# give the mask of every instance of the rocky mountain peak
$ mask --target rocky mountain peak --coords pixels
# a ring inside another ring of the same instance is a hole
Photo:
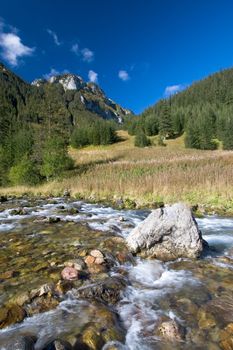
[[[81,103],[82,107],[96,114],[101,116],[105,119],[113,119],[120,123],[123,121],[122,116],[132,113],[131,111],[123,108],[119,105],[107,97],[105,93],[96,83],[92,82],[86,82],[78,75],[70,73],[66,73],[64,74],[54,75],[49,77],[48,79],[38,79],[34,80],[31,84],[37,87],[39,87],[45,84],[61,84],[63,88],[65,93],[70,90],[75,92],[79,97],[78,98]]]

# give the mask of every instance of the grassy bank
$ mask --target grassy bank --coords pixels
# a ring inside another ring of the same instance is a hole
[[[184,148],[183,138],[167,141],[167,147],[160,147],[156,146],[142,149],[134,148],[133,143],[133,138],[123,131],[119,131],[122,141],[110,146],[89,147],[79,150],[70,149],[70,153],[75,160],[76,168],[68,173],[63,179],[52,181],[36,187],[10,187],[1,190],[1,194],[7,194],[20,195],[26,192],[34,195],[43,194],[58,195],[68,189],[73,196],[90,200],[115,201],[119,199],[128,199],[136,202],[138,206],[150,206],[154,203],[162,201],[168,203],[179,201],[184,201],[193,205],[197,204],[216,209],[220,209],[227,212],[233,212],[233,151],[203,151]],[[156,143],[156,137],[151,139]]]

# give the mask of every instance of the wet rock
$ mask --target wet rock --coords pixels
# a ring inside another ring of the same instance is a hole
[[[219,297],[215,298],[207,303],[206,308],[206,310],[212,314],[218,322],[219,323],[224,326],[232,322],[233,318],[233,300],[231,296],[226,295]]]
[[[104,258],[98,257],[100,258],[96,258],[95,260],[95,264],[100,265],[104,264],[105,262]]]
[[[139,253],[144,257],[157,258],[164,261],[172,260],[183,257],[196,258],[200,256],[204,249],[204,241],[193,216],[190,209],[184,204],[178,203],[171,206],[155,210],[141,223],[134,229],[126,239],[128,247],[132,253]]]
[[[85,262],[88,267],[89,272],[92,273],[96,273],[105,272],[106,270],[106,268],[104,256],[101,251],[97,250],[92,250],[89,255],[85,258]]]
[[[13,216],[16,215],[27,215],[27,211],[23,208],[16,208],[18,209],[14,209],[10,210],[9,214]]]
[[[159,330],[160,335],[167,339],[171,341],[181,341],[185,339],[185,329],[174,320],[169,320],[171,321],[166,321],[161,324],[158,330]]]
[[[92,250],[90,253],[91,256],[95,258],[104,258],[104,257],[103,253],[99,250],[95,249],[96,250]]]
[[[78,208],[74,207],[71,208],[67,210],[67,214],[72,215],[78,214],[80,211]]]
[[[11,270],[12,271],[6,271],[0,274],[0,280],[3,280],[12,278],[17,276],[18,274],[19,276],[19,273],[15,271]]]
[[[0,197],[0,203],[3,203],[7,201],[8,200],[7,197],[8,196],[2,195]]]
[[[34,298],[31,303],[25,306],[24,306],[26,310],[28,315],[31,316],[40,313],[48,311],[56,308],[59,303],[59,301],[55,298],[49,295],[45,295],[43,296]]]
[[[231,323],[226,326],[228,327],[224,327],[226,328],[220,332],[220,345],[221,349],[226,350],[233,350],[233,323]]]
[[[86,349],[84,346],[83,349],[88,350],[101,350],[104,345],[104,341],[102,337],[101,333],[92,326],[90,326],[83,331],[83,334],[80,343],[79,348],[76,343],[75,348],[76,349],[82,349],[82,345],[86,346]]]
[[[30,294],[30,298],[32,299],[36,297],[40,297],[48,294],[51,295],[53,294],[54,288],[55,287],[53,283],[47,283],[43,285],[38,288],[31,290]]]
[[[72,348],[71,344],[66,341],[58,339],[56,340],[55,340],[49,344],[45,347],[44,346],[43,350],[72,350]]]
[[[11,304],[11,305],[3,307],[0,310],[0,328],[4,328],[9,326],[13,324],[21,322],[25,318],[26,314],[25,310],[21,307],[20,306],[15,304]]]
[[[62,279],[70,281],[77,279],[78,279],[79,275],[77,270],[73,267],[66,267],[62,270],[61,275]]]
[[[40,217],[34,220],[35,223],[47,223],[51,224],[60,222],[61,221],[60,217]]]
[[[73,281],[61,280],[59,280],[56,285],[55,288],[55,293],[60,296],[65,294],[65,293],[73,288],[74,288],[74,284]]]
[[[17,338],[13,338],[13,340],[11,336],[11,339],[2,343],[0,341],[0,348],[6,350],[34,350],[34,339],[30,337],[26,336],[18,336]]]
[[[64,205],[61,205],[57,206],[57,209],[62,210],[66,209],[65,208],[65,206]]]
[[[93,264],[94,264],[95,260],[96,259],[92,256],[88,255],[85,259],[85,264],[86,262],[87,266],[89,266]]]
[[[104,349],[105,350],[125,350],[125,345],[117,341],[110,341],[109,343],[105,344]]]
[[[78,271],[80,271],[84,269],[85,269],[85,264],[83,260],[81,259],[75,259],[73,260],[69,260],[63,263],[65,264],[62,264],[66,267],[70,267],[74,268]]]
[[[127,209],[135,209],[137,205],[136,202],[128,198],[127,197],[124,201],[124,207]]]
[[[106,280],[83,287],[82,287],[75,291],[76,298],[77,297],[79,297],[94,300],[102,301],[108,304],[109,303],[113,304],[117,303],[120,299],[121,292],[125,287],[126,285],[123,279],[117,278],[108,278]]]
[[[31,299],[29,293],[27,292],[22,292],[22,293],[14,295],[11,299],[10,297],[9,304],[16,304],[20,306],[22,306],[26,303],[30,302]]]
[[[48,217],[46,220],[47,222],[51,224],[60,222],[62,220],[58,217]]]
[[[122,264],[124,264],[128,262],[134,265],[135,265],[135,261],[133,255],[131,253],[121,252],[117,252],[116,255],[117,260]]]
[[[198,312],[197,316],[198,318],[198,325],[200,329],[209,329],[215,326],[216,326],[216,321],[212,314],[207,312],[205,309],[206,308],[201,308]]]
[[[48,268],[48,264],[46,262],[42,262],[36,265],[37,266],[32,267],[32,271],[37,272],[39,272],[40,271]]]

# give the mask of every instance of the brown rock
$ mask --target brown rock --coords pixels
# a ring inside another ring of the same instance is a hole
[[[54,284],[52,283],[47,283],[43,285],[38,288],[31,290],[30,294],[30,298],[40,297],[47,294],[52,295],[54,288]]]
[[[95,260],[95,264],[100,265],[104,263],[105,262],[104,258],[100,257],[97,257]]]
[[[94,249],[96,250],[92,250],[90,253],[90,255],[94,257],[95,258],[104,258],[104,256],[100,250]]]
[[[93,264],[94,264],[95,260],[95,258],[93,256],[89,255],[85,258],[85,264],[86,262],[87,266],[89,266]]]
[[[77,270],[80,271],[84,269],[85,267],[85,265],[82,259],[74,259],[76,260],[71,260],[64,262],[64,266],[67,267],[73,267]]]
[[[99,301],[100,300],[108,304],[115,304],[119,301],[121,296],[121,292],[125,287],[126,285],[124,280],[120,278],[108,278],[104,280],[93,284],[82,287],[75,291],[74,295],[78,298],[82,298]]]
[[[226,326],[223,331],[220,332],[220,345],[221,349],[226,350],[233,350],[233,323],[231,323]]]
[[[88,271],[92,274],[97,274],[102,273],[107,271],[105,270],[107,270],[105,265],[101,264],[102,265],[97,264],[93,264],[88,267]]]
[[[45,296],[37,297],[26,307],[27,313],[30,316],[40,313],[48,311],[53,309],[56,308],[59,303],[60,302],[56,299],[48,295],[43,295]]]
[[[201,309],[198,311],[198,315],[197,315],[199,320],[198,323],[199,328],[202,329],[209,329],[217,325],[215,319],[211,313],[208,313],[205,309]]]
[[[63,295],[68,291],[74,287],[74,281],[63,280],[59,280],[55,287],[55,293],[59,295]]]
[[[20,306],[15,304],[15,305],[6,306],[1,309],[0,310],[0,328],[8,327],[9,326],[13,324],[21,322],[25,318],[26,314],[25,310],[21,307]]]
[[[213,299],[209,302],[207,303],[206,307],[207,311],[211,313],[216,319],[218,322],[224,326],[232,322],[233,316],[232,318],[233,312],[233,299],[229,296],[222,296]]]
[[[24,304],[29,302],[30,301],[30,297],[28,292],[22,292],[21,294],[15,295],[9,300],[9,304],[16,304],[20,306],[23,306]]]
[[[172,341],[179,341],[184,340],[185,336],[184,328],[179,325],[176,321],[172,320],[164,322],[160,325],[159,330],[160,334],[165,338]]]
[[[72,346],[66,341],[58,339],[56,340],[55,340],[51,343],[46,346],[43,350],[72,350]]]
[[[0,279],[9,279],[14,277],[18,274],[14,271],[6,271],[0,274]]]
[[[91,350],[97,350],[102,349],[103,345],[104,345],[104,341],[102,338],[101,334],[93,327],[89,327],[83,332],[82,339],[83,343]]]
[[[61,277],[65,280],[69,280],[69,281],[73,280],[78,279],[78,276],[79,278],[78,272],[75,268],[71,267],[65,267],[62,271],[61,273]]]

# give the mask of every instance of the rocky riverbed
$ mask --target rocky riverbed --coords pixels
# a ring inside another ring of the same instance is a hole
[[[26,198],[8,200],[0,204],[0,329],[0,349],[37,349],[115,350],[186,349],[233,350],[233,219],[208,216],[198,220],[198,224],[211,249],[205,256],[196,260],[186,258],[168,262],[133,257],[128,250],[125,240],[134,227],[148,216],[149,211],[135,210],[118,210],[98,205],[89,204],[67,198],[44,199],[40,198]]]

